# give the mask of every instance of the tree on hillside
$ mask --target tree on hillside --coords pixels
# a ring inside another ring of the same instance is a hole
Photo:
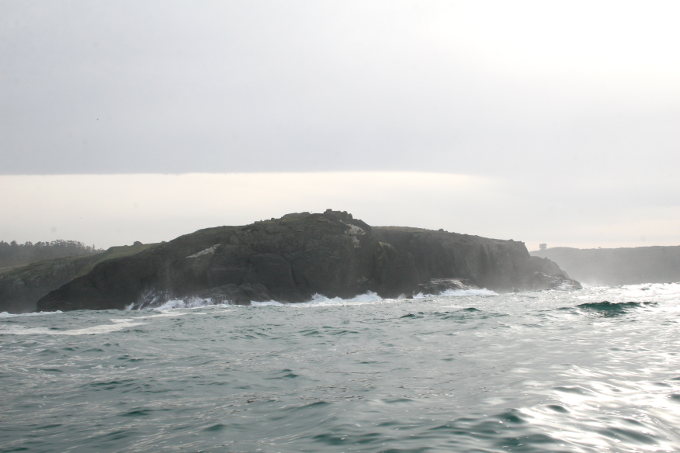
[[[29,264],[32,262],[71,256],[83,256],[100,252],[93,246],[87,246],[81,242],[70,240],[56,240],[49,242],[40,241],[35,243],[28,241],[22,244],[19,244],[13,240],[10,242],[0,241],[0,267],[5,267]]]

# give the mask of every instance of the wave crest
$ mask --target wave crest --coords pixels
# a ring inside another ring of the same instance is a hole
[[[627,313],[630,309],[658,305],[654,302],[615,302],[603,301],[601,302],[592,302],[579,304],[575,307],[583,310],[596,312],[606,316],[615,316]]]
[[[437,294],[427,294],[419,293],[413,296],[413,299],[421,299],[435,297],[453,297],[476,296],[488,297],[500,295],[495,291],[484,288],[468,288],[466,289],[449,289]]]

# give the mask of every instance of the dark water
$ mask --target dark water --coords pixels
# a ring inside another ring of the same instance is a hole
[[[368,295],[352,301],[320,301],[294,306],[263,305],[252,307],[225,306],[169,309],[135,312],[104,311],[0,316],[0,384],[2,407],[0,415],[0,451],[67,452],[215,451],[315,452],[319,451],[612,452],[680,451],[680,284],[590,288],[575,292],[524,293],[504,295],[466,294],[384,301]]]

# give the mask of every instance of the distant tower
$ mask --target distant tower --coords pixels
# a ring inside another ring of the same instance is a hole
[[[539,245],[539,249],[542,250],[546,250],[547,248],[547,244],[545,243],[540,243]]]

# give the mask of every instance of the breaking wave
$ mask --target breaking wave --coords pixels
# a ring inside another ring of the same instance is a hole
[[[186,309],[199,308],[209,306],[229,305],[222,302],[216,302],[209,298],[203,298],[191,297],[193,298],[181,299],[172,299],[167,301],[161,305],[154,307],[155,310],[162,311],[170,310],[175,309]]]
[[[44,311],[38,312],[20,313],[16,313],[0,312],[0,318],[26,317],[39,316],[55,314],[59,314],[63,313],[60,309],[55,311]]]
[[[607,316],[617,316],[626,313],[632,309],[657,305],[655,302],[615,302],[604,301],[600,302],[583,303],[576,306],[579,309],[598,313]]]
[[[487,297],[496,296],[500,295],[496,292],[485,288],[467,288],[465,289],[452,289],[446,290],[440,293],[434,294],[427,294],[419,293],[413,296],[413,299],[422,299],[436,297],[440,296],[453,297],[478,296]]]
[[[498,296],[497,292],[484,288],[471,288],[467,289],[450,289],[438,294],[427,294],[419,293],[410,298],[403,295],[397,298],[383,298],[375,292],[371,291],[348,298],[330,297],[317,293],[312,296],[310,300],[303,302],[283,302],[275,300],[263,301],[251,301],[249,305],[255,307],[287,306],[292,307],[311,307],[357,305],[384,303],[393,303],[398,301],[426,299],[436,297],[485,297]],[[198,298],[194,297],[185,299],[171,299],[153,309],[163,311],[177,309],[188,309],[212,306],[223,306],[236,305],[226,302],[216,302],[209,298]]]
[[[403,295],[396,298],[383,298],[375,292],[371,291],[348,298],[330,297],[317,293],[312,296],[310,300],[303,302],[284,302],[275,300],[263,301],[251,301],[249,305],[253,307],[264,307],[279,306],[304,307],[357,305],[383,303],[393,303],[399,301],[429,299],[439,297],[490,297],[500,295],[494,291],[484,288],[468,288],[464,289],[450,289],[437,294],[427,294],[419,293],[410,298]],[[159,311],[165,311],[179,309],[190,309],[214,306],[222,306],[239,305],[223,301],[216,301],[210,298],[189,297],[185,299],[177,298],[168,300],[156,306],[145,306],[139,307],[134,304],[128,305],[127,310],[138,310],[151,309]]]
[[[340,305],[359,305],[375,303],[379,303],[387,301],[395,301],[395,299],[384,299],[376,293],[371,291],[366,292],[366,293],[349,298],[342,298],[338,297],[330,298],[321,294],[314,294],[310,301],[295,303],[284,303],[276,301],[251,302],[251,306],[255,307],[278,306],[310,307]]]
[[[73,329],[63,329],[51,327],[4,326],[0,330],[0,334],[11,335],[62,335],[67,336],[90,335],[109,333],[128,329],[129,328],[146,324],[143,322],[138,322],[133,319],[111,319],[112,324],[101,324],[83,328]]]

